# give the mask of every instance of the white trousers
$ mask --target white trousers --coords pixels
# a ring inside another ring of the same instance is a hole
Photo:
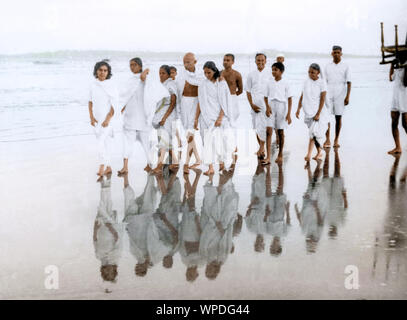
[[[113,138],[113,128],[111,125],[107,127],[102,127],[101,125],[97,124],[94,129],[94,131],[97,141],[98,156],[99,164],[107,166],[110,166],[111,156],[111,146]]]
[[[144,151],[148,164],[151,164],[151,159],[150,136],[150,131],[131,130],[127,129],[123,129],[124,142],[123,147],[123,157],[128,160],[133,154],[135,149],[135,145],[137,141],[139,141]]]

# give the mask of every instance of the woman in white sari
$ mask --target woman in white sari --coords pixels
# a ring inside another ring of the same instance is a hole
[[[198,131],[198,119],[200,120],[201,134],[203,138],[204,150],[204,160],[205,164],[209,165],[209,168],[204,174],[209,176],[214,174],[214,170],[213,166],[215,162],[219,162],[220,170],[224,170],[224,161],[231,152],[230,146],[234,144],[228,141],[231,137],[228,133],[228,129],[232,120],[232,104],[230,91],[226,81],[220,78],[220,73],[213,61],[207,61],[204,66],[204,72],[206,79],[201,82],[198,89],[198,99],[199,101],[196,113],[194,127]]]
[[[173,163],[168,167],[172,171],[178,169],[178,159],[172,147],[173,125],[175,130],[176,113],[175,109],[177,98],[177,88],[174,80],[171,79],[171,68],[167,65],[162,65],[159,70],[160,83],[168,90],[168,95],[163,98],[158,104],[157,102],[155,113],[152,122],[154,128],[158,130],[159,144],[159,157],[157,167],[152,171],[156,173],[163,171],[164,159],[167,151],[171,153]]]

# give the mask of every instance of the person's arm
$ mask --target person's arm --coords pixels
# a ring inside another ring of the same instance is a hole
[[[93,231],[93,241],[96,242],[97,240],[97,234],[98,230],[100,227],[100,225],[96,219],[95,221]]]
[[[110,121],[114,114],[114,110],[112,106],[111,106],[110,110],[106,116],[106,117],[103,123],[102,122],[102,127],[107,127],[109,125]]]
[[[272,112],[272,111],[270,107],[268,101],[268,97],[265,96],[264,99],[266,107],[266,116],[269,117],[271,116]]]
[[[146,80],[148,73],[149,75],[149,70],[148,68],[146,69],[142,72],[140,76],[140,80],[144,82]]]
[[[122,115],[123,114],[126,108],[126,104],[121,110]]]
[[[89,101],[88,104],[89,113],[90,117],[90,121],[92,126],[95,126],[96,122],[97,123],[99,122],[94,118],[93,111],[93,105],[92,101]]]
[[[351,83],[349,80],[347,83],[347,92],[344,102],[345,105],[348,105],[349,103],[350,96],[351,90]]]
[[[286,204],[285,208],[286,210],[286,221],[287,225],[290,225],[291,220],[290,217],[290,202],[289,200]]]
[[[200,112],[200,105],[198,102],[195,116],[194,125],[194,129],[197,130],[198,130],[198,121],[200,114],[201,110]]]
[[[160,126],[164,126],[165,123],[167,119],[171,114],[175,108],[176,104],[176,96],[175,94],[171,94],[171,100],[170,105],[168,109],[164,115],[162,119],[159,123]]]
[[[394,72],[394,66],[392,62],[391,65],[389,75],[389,80],[390,82],[393,81],[393,77],[392,79]]]
[[[246,94],[247,92],[247,97],[250,105],[254,112],[258,113],[259,111],[260,113],[260,108],[254,104],[253,105],[252,97],[251,93],[247,91]]]
[[[112,234],[114,237],[116,243],[118,239],[118,234],[116,230],[113,227],[111,223],[105,223],[105,225]]]
[[[288,110],[286,118],[286,121],[289,123],[287,124],[291,124],[292,120],[291,119],[292,101],[292,97],[289,97],[288,100]]]
[[[302,107],[303,93],[302,93],[298,103],[298,107],[296,113],[296,118],[299,119],[300,111]]]
[[[238,97],[241,93],[242,95],[243,89],[243,84],[242,77],[240,73],[237,73],[236,85],[237,89],[236,94]]]
[[[224,112],[222,108],[217,119],[215,122],[215,127],[220,127],[221,125],[224,114]]]
[[[325,103],[326,91],[322,91],[324,92],[321,92],[320,97],[320,101],[319,108],[315,116],[314,115],[314,120],[317,121],[319,120],[320,116],[320,114],[323,108]]]

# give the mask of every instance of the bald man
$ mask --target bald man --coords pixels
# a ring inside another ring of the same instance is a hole
[[[179,110],[179,115],[187,136],[188,146],[186,158],[184,166],[184,172],[188,173],[190,158],[193,152],[196,160],[195,164],[190,167],[193,168],[201,165],[201,160],[197,151],[196,144],[194,138],[194,123],[198,100],[198,85],[203,80],[202,76],[197,74],[196,69],[196,65],[197,61],[193,53],[190,52],[185,54],[183,60],[184,68],[177,77],[176,80],[178,95],[180,102],[178,106]]]

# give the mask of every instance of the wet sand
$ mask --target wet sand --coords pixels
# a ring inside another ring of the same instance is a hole
[[[316,228],[319,239],[313,245],[315,253],[307,252],[306,227],[301,227],[294,208],[296,203],[301,211],[309,182],[303,159],[307,145],[307,131],[303,120],[295,119],[286,133],[285,162],[283,167],[284,181],[283,190],[290,204],[290,226],[280,240],[282,251],[279,256],[270,255],[270,248],[274,235],[264,233],[264,252],[254,252],[256,234],[248,229],[245,217],[252,198],[252,181],[258,164],[253,153],[257,146],[253,135],[249,136],[247,151],[250,160],[240,162],[232,179],[235,190],[239,194],[238,213],[244,218],[241,232],[233,238],[234,252],[228,255],[215,280],[209,280],[205,274],[205,264],[198,267],[199,277],[193,282],[188,282],[185,275],[186,267],[182,262],[179,252],[175,253],[172,269],[165,269],[160,262],[149,268],[146,276],[140,278],[134,274],[135,258],[130,252],[128,235],[125,231],[121,234],[123,246],[118,269],[117,283],[113,285],[103,283],[100,274],[100,261],[96,258],[92,238],[94,222],[100,198],[100,183],[96,182],[96,149],[93,136],[89,135],[44,140],[0,143],[0,202],[2,206],[2,221],[0,229],[0,298],[5,299],[285,299],[407,299],[407,193],[405,184],[398,182],[407,168],[407,140],[404,133],[400,132],[405,153],[398,159],[386,154],[393,146],[388,108],[391,92],[361,87],[352,89],[351,104],[345,116],[338,155],[340,171],[347,197],[348,209],[341,211],[324,208],[323,219]],[[148,176],[143,170],[145,160],[140,157],[130,162],[129,182],[137,197],[143,192]],[[121,222],[124,216],[123,179],[114,174],[111,179],[111,200]],[[44,287],[45,274],[44,267],[55,264],[59,271],[59,290],[49,290]],[[349,290],[345,288],[345,269],[349,264],[359,269],[359,289]],[[204,186],[208,178],[201,175],[196,193],[196,210],[200,214],[204,195]],[[240,122],[243,128],[250,128],[248,106],[242,97]],[[120,140],[114,148],[113,171],[121,169]],[[335,172],[335,154],[332,147],[329,152],[329,179],[333,179]],[[278,183],[278,167],[271,166],[272,190],[275,194]],[[184,178],[180,170],[177,175],[181,187],[180,202],[184,193]],[[312,186],[320,189],[325,169],[322,163],[319,180]],[[334,196],[325,192],[325,201],[330,202]],[[313,175],[317,164],[313,160],[310,170]],[[332,225],[336,226],[336,236],[332,237]],[[103,293],[106,287],[112,288],[112,293]],[[219,175],[215,175],[214,186],[218,185]],[[396,171],[394,184],[389,176]],[[191,183],[195,175],[191,172]]]

